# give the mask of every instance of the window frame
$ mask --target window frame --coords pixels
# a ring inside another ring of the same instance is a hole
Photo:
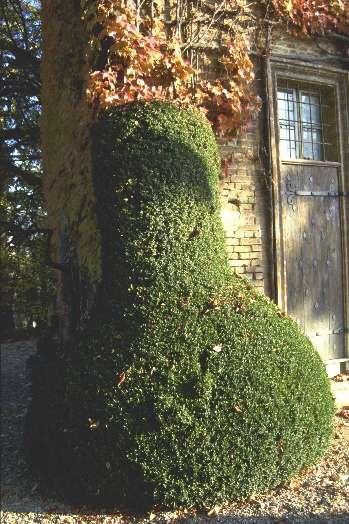
[[[321,90],[315,90],[313,86],[308,88],[298,85],[296,87],[287,85],[277,85],[277,116],[279,136],[279,142],[280,156],[282,160],[295,160],[326,161],[326,147],[332,145],[326,141],[324,126],[323,103]],[[281,100],[286,102],[288,118],[280,118],[280,105]],[[312,106],[319,108],[318,112],[319,116],[318,122],[312,119]],[[309,121],[304,120],[303,106],[309,107],[310,117]],[[288,131],[288,138],[281,138],[281,130],[284,129]],[[311,155],[305,153],[305,143],[311,146]],[[311,141],[304,140],[304,133],[308,131],[311,135]],[[318,133],[320,140],[314,140],[314,132]],[[318,103],[312,103],[311,97],[318,99]],[[309,102],[303,102],[303,97],[308,97]],[[282,92],[286,98],[279,97]],[[292,112],[294,120],[289,119]],[[292,92],[292,99],[287,97]],[[292,103],[293,110],[289,111]],[[283,153],[288,150],[288,155]],[[293,132],[293,138],[291,138],[291,132]],[[285,147],[281,147],[284,143]]]

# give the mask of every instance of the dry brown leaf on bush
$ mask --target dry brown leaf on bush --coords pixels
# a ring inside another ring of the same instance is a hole
[[[88,421],[89,429],[94,430],[98,428],[100,424],[99,420],[94,420],[91,418],[89,418]]]
[[[126,376],[125,372],[121,372],[118,376],[117,381],[117,386],[120,387],[125,380],[126,378]]]
[[[218,515],[222,507],[218,505],[215,506],[207,512],[207,516],[209,517],[213,517]]]

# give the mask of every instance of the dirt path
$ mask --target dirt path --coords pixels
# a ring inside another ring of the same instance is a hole
[[[341,429],[337,430],[332,446],[322,463],[307,474],[292,482],[290,486],[279,489],[267,495],[256,497],[246,502],[231,504],[223,508],[214,508],[209,517],[205,515],[188,516],[183,513],[157,513],[141,518],[113,513],[92,514],[83,508],[73,508],[41,495],[43,491],[31,475],[24,460],[22,449],[22,440],[24,423],[27,407],[30,400],[30,380],[27,365],[28,360],[35,352],[35,344],[31,342],[19,342],[1,345],[1,493],[2,511],[0,516],[1,524],[125,524],[166,523],[199,524],[209,522],[213,524],[245,524],[294,523],[349,524],[349,444]]]

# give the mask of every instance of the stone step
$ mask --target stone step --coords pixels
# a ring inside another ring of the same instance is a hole
[[[340,358],[336,359],[333,359],[325,361],[325,364],[328,376],[331,378],[341,373],[344,373],[349,371],[349,358]]]
[[[343,407],[345,406],[349,406],[349,380],[345,380],[342,382],[337,382],[333,380],[331,380],[331,386],[332,394],[335,400],[335,404],[338,409]]]

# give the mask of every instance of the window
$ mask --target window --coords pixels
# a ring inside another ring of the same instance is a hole
[[[298,85],[294,82],[283,81],[279,83],[277,96],[279,131],[279,139],[280,155],[282,159],[302,159],[322,161],[332,159],[333,153],[333,144],[330,143],[329,138],[335,133],[334,123],[331,119],[325,118],[330,115],[330,108],[331,96],[328,97],[328,104],[324,103],[324,92],[319,89],[315,89],[311,86],[307,87]]]

